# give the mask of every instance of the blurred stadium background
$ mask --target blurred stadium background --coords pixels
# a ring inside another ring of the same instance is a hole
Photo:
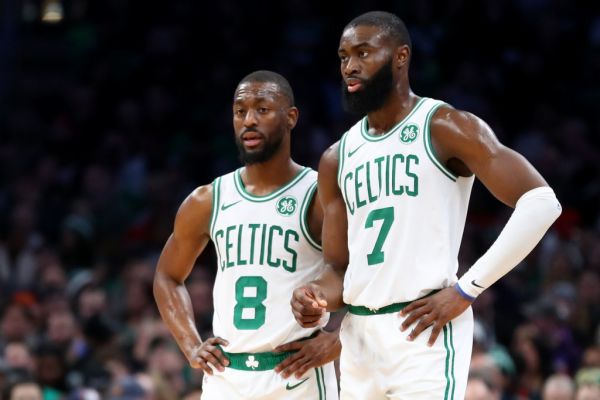
[[[300,121],[292,136],[294,159],[316,169],[320,154],[356,120],[341,109],[337,45],[343,25],[363,11],[381,9],[397,13],[408,25],[413,38],[412,85],[418,95],[440,98],[485,119],[503,142],[525,155],[554,187],[565,212],[533,253],[517,268],[478,299],[474,306],[477,318],[472,372],[488,387],[490,399],[541,399],[544,385],[553,374],[566,374],[567,384],[600,385],[600,3],[562,0],[447,0],[344,2],[301,1],[259,2],[220,0],[210,4],[192,0],[150,1],[105,0],[0,0],[0,391],[6,400],[14,382],[34,382],[43,389],[43,399],[166,399],[198,398],[202,375],[189,369],[159,318],[152,298],[151,283],[157,256],[170,232],[177,206],[193,188],[239,166],[231,129],[231,98],[238,80],[255,69],[273,69],[290,79],[300,111]],[[511,212],[479,186],[475,186],[460,257],[461,267],[469,266],[491,244]],[[210,336],[214,253],[211,248],[202,256],[188,283],[200,332]]]

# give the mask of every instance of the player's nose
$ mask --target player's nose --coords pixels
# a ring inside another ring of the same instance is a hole
[[[344,66],[342,70],[343,74],[347,76],[355,75],[360,73],[360,65],[357,58],[355,57],[350,56]]]
[[[245,127],[249,127],[256,126],[258,123],[257,114],[254,110],[249,110],[245,115],[243,123]]]

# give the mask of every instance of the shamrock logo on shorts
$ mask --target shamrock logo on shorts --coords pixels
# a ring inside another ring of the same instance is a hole
[[[259,361],[255,359],[256,358],[252,355],[249,355],[246,362],[245,363],[248,368],[256,369],[259,365]]]

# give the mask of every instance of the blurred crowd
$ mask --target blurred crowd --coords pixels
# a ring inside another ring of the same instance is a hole
[[[301,119],[293,134],[293,157],[299,162],[316,168],[320,154],[357,120],[341,110],[340,80],[336,48],[343,25],[365,10],[382,9],[397,13],[409,26],[413,41],[412,88],[419,95],[438,98],[483,117],[503,142],[528,158],[556,191],[565,211],[535,251],[520,266],[475,301],[476,331],[468,395],[470,400],[600,399],[600,74],[600,5],[596,2],[558,0],[450,1],[419,0],[414,2],[370,1],[367,8],[358,1],[344,1],[333,16],[328,11],[335,3],[299,0],[255,3],[221,0],[210,5],[192,0],[151,1],[31,0],[0,0],[0,399],[7,400],[27,392],[31,399],[199,399],[202,375],[187,364],[160,319],[152,297],[152,278],[158,255],[170,232],[176,209],[191,189],[239,166],[231,128],[231,98],[238,80],[255,69],[271,69],[286,75],[295,91]],[[474,262],[494,240],[511,212],[481,186],[475,185],[460,255],[461,272]],[[211,334],[214,251],[209,247],[187,281],[199,330],[204,338]]]

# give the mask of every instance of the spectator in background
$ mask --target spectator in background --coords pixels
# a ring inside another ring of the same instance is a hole
[[[136,381],[134,377],[126,377],[119,380],[115,385],[110,388],[108,399],[111,400],[152,400],[153,398],[149,396],[140,383]]]
[[[186,386],[184,370],[187,364],[180,351],[165,340],[161,340],[156,342],[148,357],[148,371],[155,385],[158,396],[165,400],[174,400],[179,399],[184,392]]]
[[[20,369],[32,375],[35,373],[36,365],[35,361],[28,346],[23,342],[16,341],[14,342],[10,342],[5,346],[3,358],[6,368],[16,369]]]
[[[29,345],[35,345],[37,338],[36,339],[34,319],[30,309],[22,304],[13,302],[7,305],[2,311],[0,319],[0,349],[3,345],[3,343],[14,341],[24,341]]]
[[[498,388],[485,374],[475,373],[470,373],[467,382],[465,396],[465,400],[501,400],[501,394]]]
[[[511,352],[515,355],[518,373],[517,393],[526,398],[534,398],[541,395],[544,378],[552,367],[548,359],[548,353],[540,337],[542,335],[537,328],[532,324],[525,324],[516,328],[513,338],[513,343],[511,347]]]
[[[101,400],[100,394],[95,390],[94,389],[86,388],[78,388],[73,391],[69,395],[67,399],[68,400]]]
[[[582,368],[595,368],[600,369],[600,345],[595,345],[597,346],[592,346],[588,348],[584,351],[581,364]]]
[[[42,386],[44,393],[54,393],[64,395],[67,391],[67,383],[66,379],[67,371],[67,364],[63,352],[58,348],[54,346],[45,344],[36,350],[36,381]]]
[[[84,287],[76,297],[76,313],[78,318],[83,321],[98,315],[102,315],[108,312],[108,301],[106,291],[101,287],[95,284],[91,284],[91,285]]]
[[[586,384],[578,387],[577,394],[575,400],[596,400],[600,399],[600,386],[596,385]]]
[[[60,350],[64,357],[68,365],[73,365],[83,357],[84,357],[88,350],[88,346],[84,339],[80,326],[73,313],[69,310],[60,310],[50,314],[47,321],[47,333],[45,339],[47,343],[54,346]]]
[[[35,258],[35,253],[39,249],[43,242],[43,238],[37,230],[36,221],[36,209],[32,200],[16,204],[10,216],[9,234],[5,240],[0,240],[0,288],[6,293],[11,293],[16,289],[29,289],[33,287],[35,282],[37,271],[37,266]],[[22,180],[21,191],[30,191],[30,186],[35,184],[30,180]]]
[[[577,372],[575,379],[577,387],[577,392],[574,400],[596,400],[600,399],[600,368],[583,368]]]
[[[573,400],[575,395],[575,385],[573,379],[567,375],[561,374],[554,374],[549,377],[544,384],[542,396],[542,400]]]
[[[483,380],[485,384],[499,394],[500,398],[505,399],[509,398],[509,394],[512,388],[512,382],[510,373],[505,372],[496,359],[489,353],[478,352],[478,353],[473,354],[469,369],[469,377],[473,376],[476,379]],[[473,388],[473,396],[481,391],[481,384],[474,382],[474,386],[480,386],[478,390],[476,387]]]
[[[52,398],[43,396],[42,391],[40,385],[36,381],[32,380],[23,380],[15,383],[8,387],[3,397],[7,400],[53,400],[59,398]]]

